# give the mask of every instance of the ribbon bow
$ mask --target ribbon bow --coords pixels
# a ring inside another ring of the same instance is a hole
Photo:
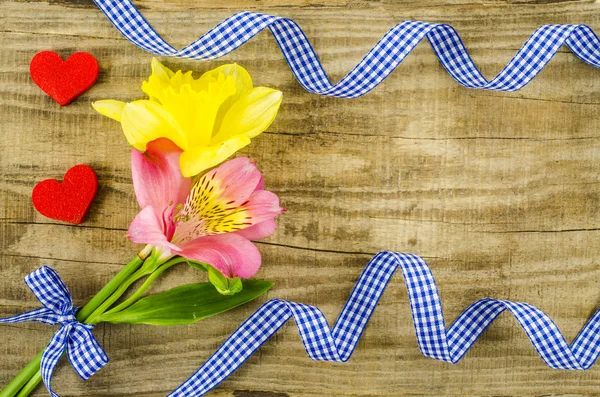
[[[63,281],[53,269],[47,266],[43,266],[25,277],[25,282],[30,289],[44,307],[11,317],[0,319],[0,323],[16,323],[30,321],[36,321],[51,325],[60,324],[60,328],[54,335],[44,351],[41,361],[41,372],[43,380],[52,397],[60,397],[51,389],[51,381],[53,372],[66,347],[70,363],[80,377],[86,380],[108,363],[108,357],[91,331],[94,325],[80,323],[75,317],[77,310],[73,306],[71,295]]]

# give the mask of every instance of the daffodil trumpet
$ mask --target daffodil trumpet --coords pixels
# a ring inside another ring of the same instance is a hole
[[[184,73],[180,71],[174,72],[160,63],[157,59],[152,59],[152,75],[142,85],[142,91],[148,95],[148,99],[138,100],[128,103],[116,100],[100,100],[93,103],[94,109],[103,115],[120,122],[125,136],[130,145],[144,153],[149,143],[160,138],[167,138],[181,149],[180,166],[184,177],[191,177],[219,164],[250,143],[252,139],[267,129],[276,117],[282,100],[282,92],[266,87],[254,87],[249,73],[242,67],[236,64],[226,64],[205,73],[198,79],[193,78],[191,71]]]

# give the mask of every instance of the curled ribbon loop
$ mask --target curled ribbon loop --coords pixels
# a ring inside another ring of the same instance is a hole
[[[25,277],[25,282],[44,307],[11,317],[0,319],[0,323],[16,323],[30,321],[36,321],[51,325],[60,324],[60,328],[54,335],[44,351],[41,361],[41,370],[42,378],[48,390],[53,397],[59,397],[51,388],[52,373],[66,348],[69,361],[79,376],[84,380],[90,377],[108,363],[108,357],[91,331],[94,325],[80,323],[75,317],[76,309],[74,309],[71,296],[65,284],[56,272],[48,266],[43,266]]]
[[[350,358],[381,296],[394,272],[400,267],[403,274],[409,298],[417,340],[422,354],[432,358],[452,363],[460,361],[484,330],[504,311],[509,311],[525,331],[541,358],[552,368],[570,370],[583,370],[591,367],[600,354],[600,309],[593,315],[570,346],[554,322],[543,312],[530,304],[489,298],[479,300],[467,308],[447,330],[445,322],[440,297],[431,271],[423,259],[417,255],[392,252],[381,252],[372,258],[364,270],[333,328],[329,327],[327,320],[317,307],[278,299],[269,300],[245,321],[207,361],[185,382],[169,395],[169,397],[186,397],[203,395],[218,385],[238,368],[290,318],[294,319],[309,357],[315,360],[345,362]]]
[[[335,85],[331,83],[307,37],[297,23],[290,19],[245,11],[235,14],[221,22],[194,42],[178,50],[165,41],[144,18],[130,0],[93,0],[110,21],[130,42],[147,51],[160,55],[202,60],[215,59],[230,53],[267,28],[271,31],[297,80],[307,91],[326,96],[353,98],[363,95],[375,88],[401,63],[423,38],[427,38],[446,71],[459,83],[468,88],[503,91],[516,91],[528,84],[554,56],[562,45],[567,45],[574,54],[588,64],[600,69],[600,39],[588,25],[543,25],[536,30],[508,64],[491,80],[486,79],[476,66],[456,30],[451,25],[411,21],[403,21],[392,28],[382,38],[350,72]]]

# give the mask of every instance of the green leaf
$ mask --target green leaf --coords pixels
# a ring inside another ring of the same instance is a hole
[[[207,265],[208,275],[209,280],[215,287],[218,292],[224,295],[234,295],[239,292],[243,289],[243,285],[241,279],[237,277],[229,279],[223,275],[220,271],[209,265]]]
[[[224,312],[251,301],[267,292],[275,284],[265,280],[245,280],[243,290],[233,295],[224,295],[218,292],[211,283],[202,283],[185,285],[177,287],[159,294],[147,296],[121,312],[104,314],[100,317],[99,322],[162,325],[162,326],[194,323],[205,318]]]
[[[239,292],[244,288],[240,278],[236,277],[229,279],[218,270],[207,263],[194,261],[188,259],[187,262],[193,268],[207,272],[209,280],[215,287],[218,292],[224,295],[233,295]]]
[[[231,295],[236,294],[243,290],[243,285],[242,280],[238,277],[236,277],[232,279],[229,279],[229,291],[233,294]]]
[[[207,269],[208,269],[208,278],[211,283],[218,289],[216,290],[227,290],[229,286],[229,283],[227,277],[226,277],[219,271],[210,265]]]

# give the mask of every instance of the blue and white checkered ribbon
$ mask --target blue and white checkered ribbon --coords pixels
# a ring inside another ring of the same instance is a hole
[[[419,347],[425,356],[457,364],[487,327],[504,311],[508,310],[522,327],[543,360],[553,369],[582,370],[590,368],[600,354],[600,309],[595,313],[572,343],[568,344],[556,325],[544,312],[529,304],[489,298],[479,300],[467,308],[447,330],[440,299],[431,271],[423,259],[416,255],[392,252],[381,252],[371,259],[356,284],[356,285],[332,330],[321,311],[313,306],[277,299],[270,300],[263,305],[242,324],[194,375],[169,395],[169,397],[186,397],[203,395],[215,387],[238,368],[290,318],[294,319],[309,357],[316,360],[345,362],[350,358],[384,290],[397,268],[402,270],[407,290]]]
[[[271,31],[298,82],[309,92],[327,96],[353,98],[366,94],[384,80],[407,56],[423,38],[427,38],[443,66],[457,82],[468,88],[503,91],[516,91],[528,84],[542,69],[563,45],[567,45],[574,54],[585,62],[595,67],[600,67],[600,40],[591,28],[585,25],[543,25],[537,29],[507,65],[491,81],[485,78],[474,63],[456,30],[451,25],[409,21],[401,22],[392,28],[344,78],[336,84],[331,83],[307,37],[297,23],[290,19],[246,11],[238,13],[224,20],[194,42],[178,50],[165,41],[152,27],[129,0],[94,0],[110,21],[127,39],[140,48],[158,55],[204,60],[219,58],[235,50],[267,27]]]
[[[16,323],[30,321],[36,321],[51,325],[60,324],[60,328],[54,335],[44,351],[41,361],[41,370],[42,378],[52,397],[59,397],[51,388],[51,383],[53,371],[66,348],[69,361],[79,376],[84,380],[89,378],[104,366],[108,361],[108,357],[91,331],[94,325],[80,323],[75,319],[76,310],[73,306],[71,296],[66,286],[57,273],[51,267],[43,266],[25,277],[25,282],[44,307],[11,317],[0,319],[0,323]]]

